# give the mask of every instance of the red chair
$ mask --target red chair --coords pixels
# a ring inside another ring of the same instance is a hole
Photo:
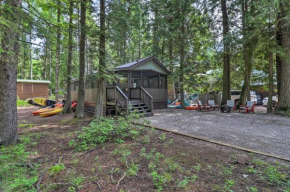
[[[204,105],[202,104],[200,100],[199,99],[197,103],[198,105],[198,111],[204,110],[209,112],[210,110],[210,106],[206,104]]]
[[[246,104],[247,105],[244,105],[240,106],[239,112],[240,114],[241,110],[245,110],[245,114],[246,113],[252,112],[255,113],[255,103],[251,101],[247,101]]]
[[[214,110],[217,108],[219,112],[220,106],[218,105],[216,105],[214,100],[208,100],[208,104],[210,107],[211,108]]]

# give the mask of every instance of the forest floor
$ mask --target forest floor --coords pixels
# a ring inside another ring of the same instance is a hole
[[[29,173],[34,176],[33,187],[39,191],[83,191],[158,191],[197,191],[201,192],[218,191],[250,191],[255,192],[259,191],[268,192],[273,191],[290,192],[290,172],[289,163],[259,155],[248,153],[230,148],[159,131],[153,129],[145,128],[134,138],[128,138],[121,144],[111,141],[98,146],[91,150],[79,152],[69,145],[69,141],[76,137],[76,131],[89,124],[92,119],[88,118],[81,120],[73,119],[73,115],[58,115],[46,118],[31,115],[30,112],[36,109],[35,107],[22,107],[17,109],[19,114],[19,133],[22,143],[29,138],[25,145],[25,150],[29,152],[29,156],[25,161],[28,169],[35,170]]]

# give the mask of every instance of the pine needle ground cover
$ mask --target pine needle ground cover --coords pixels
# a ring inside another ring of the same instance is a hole
[[[132,125],[132,117],[106,118],[94,122],[90,117],[80,121],[73,119],[71,115],[56,116],[46,119],[29,116],[30,108],[26,108],[26,114],[20,111],[19,122],[26,121],[30,117],[27,123],[35,125],[34,127],[27,126],[18,129],[21,137],[29,138],[29,142],[25,139],[16,146],[25,148],[25,158],[16,158],[12,163],[27,165],[22,167],[20,172],[8,171],[1,175],[1,182],[4,191],[37,191],[37,187],[40,191],[208,191],[273,191],[290,192],[290,177],[289,164],[253,154],[248,153],[187,138],[150,129]],[[6,160],[1,157],[1,167],[9,165],[12,156]],[[17,185],[10,179],[16,175],[21,175]]]

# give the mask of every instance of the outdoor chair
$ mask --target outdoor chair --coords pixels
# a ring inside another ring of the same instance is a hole
[[[251,101],[247,101],[246,104],[247,105],[241,105],[239,111],[240,114],[241,110],[245,110],[245,113],[248,113],[252,111],[254,114],[255,112],[255,108],[254,110],[255,106],[255,103]]]
[[[215,101],[213,100],[208,100],[208,104],[210,107],[211,108],[215,110],[217,108],[219,111],[220,107],[220,106],[215,104]]]
[[[209,112],[210,110],[210,106],[206,104],[204,105],[202,104],[200,100],[199,99],[197,103],[198,105],[198,111],[204,110]]]
[[[227,100],[227,105],[231,107],[229,108],[233,108],[234,111],[236,108],[235,102],[232,100]]]

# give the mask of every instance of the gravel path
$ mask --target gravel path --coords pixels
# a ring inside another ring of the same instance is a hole
[[[263,114],[220,113],[216,111],[206,112],[191,111],[176,109],[165,109],[163,110],[158,110],[154,111],[154,116],[145,118],[150,121],[152,125],[170,130],[178,131],[184,133],[200,136],[217,141],[235,145],[269,153],[290,158],[290,119],[278,116]]]

